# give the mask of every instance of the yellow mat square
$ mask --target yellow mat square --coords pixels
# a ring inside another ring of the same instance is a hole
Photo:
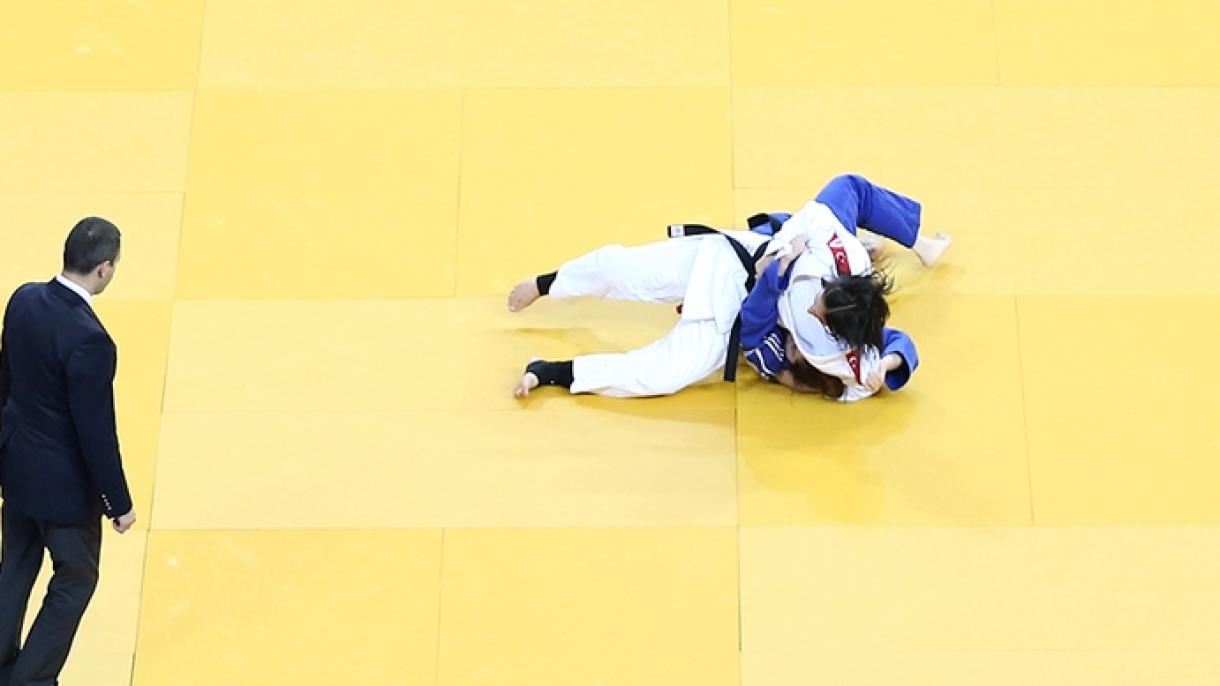
[[[406,92],[200,93],[195,116],[188,193],[184,213],[178,295],[185,298],[307,298],[428,296],[452,294],[454,274],[453,251],[457,212],[459,96],[456,92]]]
[[[950,211],[957,216],[946,222],[959,240],[950,253],[961,278],[946,279],[932,288],[946,287],[957,292],[1007,287],[1008,292],[1057,296],[1154,294],[1170,296],[1220,295],[1220,282],[1214,269],[1220,259],[1220,237],[1198,219],[1220,211],[1220,197],[1211,191],[1192,188],[1161,189],[1153,184],[1129,190],[1121,184],[1082,188],[1028,188],[1018,193],[982,192],[960,204],[943,197],[942,218]],[[1190,269],[1181,269],[1183,253],[1190,253]]]
[[[1198,686],[1210,685],[1220,673],[1220,659],[1208,651],[1153,650],[1063,651],[973,651],[939,650],[900,651],[882,648],[875,650],[856,650],[836,652],[814,649],[804,652],[805,661],[772,662],[749,670],[751,684],[755,686],[781,686],[812,679],[841,686],[891,686],[898,684],[941,686],[973,686],[984,683],[994,686],[1078,686],[1082,684],[1105,684],[1109,686],[1145,686],[1152,683]]]
[[[7,193],[59,193],[63,194],[145,192],[182,193],[185,178],[192,95],[188,93],[0,93],[0,147],[9,163],[0,166],[0,187]]]
[[[60,683],[66,686],[81,684],[92,686],[130,686],[132,677],[133,655],[129,653],[105,652],[94,652],[73,650],[60,676]]]
[[[709,3],[702,0],[672,0],[668,2],[629,0],[613,3],[572,3],[565,0],[526,0],[509,4],[465,0],[458,4],[462,27],[460,34],[466,44],[479,46],[478,50],[464,50],[459,53],[464,85],[480,87],[588,87],[723,86],[729,85],[729,9],[725,3]]]
[[[1097,188],[1145,194],[1155,204],[1151,191],[1213,188],[1216,181],[1215,157],[1220,149],[1220,137],[1212,123],[1220,117],[1220,93],[1216,89],[904,88],[820,88],[803,90],[737,89],[734,98],[734,177],[737,188],[797,188],[820,183],[841,172],[859,172],[895,189],[917,195],[941,188],[949,198],[982,190],[1038,188],[1055,189]]]
[[[461,24],[450,19],[451,4],[442,0],[428,0],[406,3],[389,3],[378,0],[349,0],[340,12],[329,0],[266,0],[254,3],[237,0],[209,0],[199,76],[201,89],[237,88],[253,90],[363,88],[449,87],[459,85],[461,45],[453,33]]]
[[[1067,3],[1054,0],[998,0],[994,3],[1000,79],[1004,85],[1163,85],[1167,86],[1220,85],[1220,6],[1206,0],[1173,0],[1156,4],[1107,2],[1103,0],[1075,0]]]
[[[992,5],[988,0],[939,0],[917,3],[899,3],[875,0],[846,3],[812,3],[799,0],[732,0],[734,85],[750,87],[757,86],[800,87],[823,85],[989,85],[997,83],[993,28]],[[849,111],[855,104],[846,99],[838,104]]]
[[[133,683],[141,686],[171,684],[359,684],[432,683],[435,676],[441,545],[440,531],[197,532],[158,531],[151,534],[139,629],[139,645]]]
[[[427,526],[521,526],[731,524],[736,523],[735,460],[732,412],[706,410],[677,413],[670,417],[640,417],[585,411],[525,411],[328,414],[167,414],[164,420],[157,474],[155,524],[156,528],[341,528]],[[326,508],[318,508],[318,484],[326,483]]]
[[[741,554],[743,683],[791,683],[795,680],[835,683],[836,667],[819,659],[821,655],[862,655],[885,661],[885,655],[939,652],[962,656],[1001,652],[1021,657],[1033,652],[1201,652],[1209,649],[1217,629],[1218,596],[1210,591],[1220,566],[1213,528],[1026,528],[990,529],[793,527],[787,528],[744,528],[741,533]],[[997,670],[1002,658],[989,661]],[[876,683],[862,678],[848,683]]]
[[[1199,350],[1212,350],[1220,341],[1220,298],[1172,297],[1021,298],[1019,306],[1035,519],[1040,523],[1071,524],[1212,524],[1220,522],[1220,508],[1213,486],[1220,477],[1220,440],[1207,427],[1199,408],[1209,407],[1211,386],[1203,380],[1220,378],[1220,361],[1207,354],[1173,354],[1172,333],[1185,322],[1193,322],[1192,337]]]
[[[0,5],[0,63],[14,67],[0,70],[0,89],[54,90],[59,89],[104,90],[191,90],[195,86],[203,18],[204,0],[142,0],[138,2],[106,2],[82,3],[76,0],[47,0],[38,2],[11,2]]]
[[[723,224],[731,220],[731,180],[729,99],[727,89],[651,89],[647,90],[493,91],[469,93],[466,104],[457,292],[464,295],[504,294],[522,278],[555,269],[564,261],[607,243],[633,244],[665,239],[667,224],[677,222]]]
[[[318,0],[277,0],[252,4],[235,0],[209,1],[200,80],[203,87],[257,89],[469,87],[618,87],[623,86],[728,85],[728,6],[692,0],[658,3],[639,0],[605,5],[568,3],[561,0],[526,0],[510,4],[466,0],[387,3],[377,0],[352,0],[338,13],[331,3]]]
[[[596,683],[609,685],[664,684],[738,684],[736,534],[733,528],[692,529],[642,529],[458,530],[446,532],[439,666],[441,686],[484,684]]]

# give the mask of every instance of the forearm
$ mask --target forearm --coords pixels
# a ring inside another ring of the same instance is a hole
[[[901,367],[904,363],[902,356],[897,353],[887,353],[882,359],[881,364],[882,369],[887,373],[894,371]]]
[[[755,264],[755,273],[757,277],[761,277],[770,266],[775,262],[777,258],[775,254],[765,254],[757,260]]]
[[[773,264],[763,270],[754,286],[743,303],[740,315],[742,320],[741,339],[743,347],[748,348],[756,347],[777,328],[778,314],[778,300],[786,283],[778,274],[778,266]]]

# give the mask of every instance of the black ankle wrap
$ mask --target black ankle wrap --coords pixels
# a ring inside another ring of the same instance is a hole
[[[557,276],[557,272],[551,272],[551,273],[540,275],[535,278],[536,285],[541,295],[548,295],[551,287]]]
[[[573,382],[573,364],[571,360],[561,361],[554,361],[537,360],[528,364],[525,369],[526,373],[533,373],[539,380],[540,385],[547,386],[560,386],[566,388],[570,388]]]

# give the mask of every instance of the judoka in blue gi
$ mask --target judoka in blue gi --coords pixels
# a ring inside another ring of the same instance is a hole
[[[521,282],[509,296],[509,310],[520,311],[543,295],[559,298],[592,296],[648,302],[682,302],[679,322],[663,339],[630,352],[584,355],[568,361],[531,361],[513,392],[522,398],[539,385],[563,386],[573,393],[592,393],[617,397],[665,396],[697,382],[724,366],[737,330],[748,361],[765,377],[801,391],[818,392],[846,401],[858,400],[879,390],[882,382],[899,389],[917,363],[913,345],[904,333],[883,328],[890,312],[885,297],[891,285],[886,275],[873,271],[869,252],[855,235],[858,226],[912,248],[926,265],[932,266],[949,243],[947,236],[919,237],[920,204],[877,186],[857,175],[838,176],[813,200],[794,215],[761,217],[752,231],[703,231],[637,247],[607,246],[563,264],[557,271]]]

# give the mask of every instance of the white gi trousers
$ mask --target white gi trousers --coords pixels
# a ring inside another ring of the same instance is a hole
[[[615,397],[636,397],[668,395],[701,380],[725,365],[731,327],[745,297],[745,269],[725,238],[716,234],[667,240],[635,247],[609,245],[563,264],[549,290],[549,297],[564,298],[589,296],[654,303],[684,303],[680,321],[667,335],[650,345],[627,352],[587,355],[574,358],[572,393],[591,393]],[[729,231],[752,252],[768,238],[757,233]]]

